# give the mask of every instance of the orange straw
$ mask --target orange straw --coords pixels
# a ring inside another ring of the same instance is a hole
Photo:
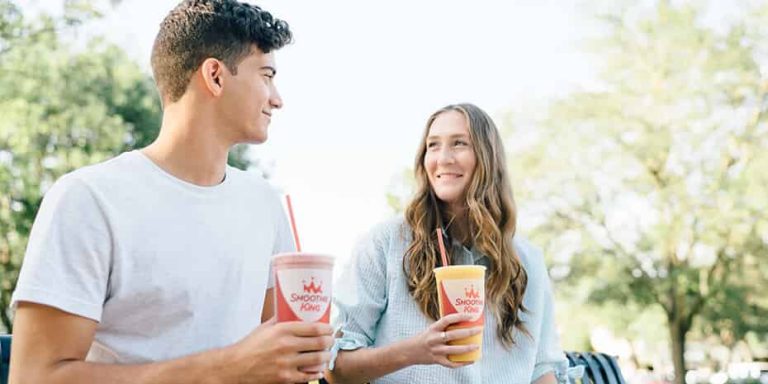
[[[285,198],[288,212],[293,235],[296,247],[297,252],[301,252],[301,247],[297,230],[291,202],[290,195],[286,193]],[[319,384],[319,380],[313,380],[308,383],[311,384]]]
[[[288,212],[293,235],[297,251],[301,253],[301,247],[297,230],[294,216],[291,202],[290,195],[286,194],[285,197]]]
[[[442,261],[442,266],[444,267],[449,265],[447,260],[445,247],[441,230],[439,227],[436,231],[437,232],[438,242],[441,257]]]

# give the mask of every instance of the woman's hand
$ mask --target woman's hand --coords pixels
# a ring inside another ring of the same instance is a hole
[[[411,345],[410,352],[410,356],[414,364],[428,365],[431,364],[438,364],[450,368],[457,368],[472,364],[474,362],[453,362],[448,359],[448,355],[453,355],[467,353],[477,350],[480,346],[475,344],[463,345],[447,345],[451,341],[461,339],[476,335],[482,332],[482,327],[477,327],[447,330],[448,326],[464,321],[470,321],[474,316],[470,314],[451,314],[440,319],[428,327],[425,331],[409,340]]]

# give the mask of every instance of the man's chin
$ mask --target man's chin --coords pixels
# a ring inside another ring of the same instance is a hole
[[[245,143],[248,144],[253,144],[255,145],[262,144],[267,141],[267,136],[260,138],[252,138],[246,141]]]
[[[267,141],[268,137],[268,135],[265,131],[264,133],[262,133],[250,135],[244,138],[241,142],[241,143],[248,144],[261,144]]]

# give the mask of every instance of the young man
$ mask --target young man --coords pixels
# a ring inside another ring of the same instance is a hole
[[[273,82],[276,71],[273,52],[292,40],[287,24],[259,8],[232,0],[185,0],[163,20],[152,51],[153,73],[164,104],[162,127],[157,141],[142,150],[125,153],[104,163],[80,169],[61,178],[46,195],[35,222],[13,302],[16,309],[10,383],[291,383],[319,379],[319,366],[328,362],[332,329],[325,324],[277,323],[272,318],[272,285],[269,262],[271,254],[292,249],[293,243],[280,202],[262,178],[226,166],[228,150],[236,143],[266,141],[271,114],[283,104]]]

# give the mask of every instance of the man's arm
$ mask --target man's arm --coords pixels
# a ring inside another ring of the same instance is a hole
[[[242,340],[234,345],[168,361],[135,365],[125,365],[90,363],[84,361],[93,340],[97,323],[93,320],[70,314],[48,306],[24,302],[19,302],[14,323],[14,336],[9,379],[10,384],[42,383],[57,384],[91,383],[116,384],[213,383],[219,384],[236,383],[286,383],[305,382],[318,379],[320,375],[300,372],[297,367],[310,366],[326,363],[330,356],[326,350],[332,343],[330,326],[322,324],[287,323],[277,324],[273,320],[263,324]]]

